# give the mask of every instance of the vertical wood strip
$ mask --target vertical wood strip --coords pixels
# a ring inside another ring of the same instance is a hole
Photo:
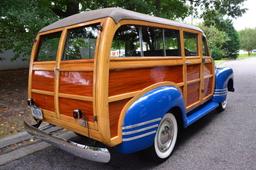
[[[36,54],[37,48],[38,50],[39,42],[39,35],[37,35],[36,40],[35,38],[31,54],[30,60],[29,71],[28,86],[28,98],[31,99],[31,95],[32,95],[31,91],[32,87],[32,78],[33,68],[33,64]]]
[[[184,85],[183,88],[183,92],[184,104],[186,108],[187,102],[187,70],[186,59],[184,45],[184,33],[183,29],[180,29],[180,42],[181,54],[183,61],[183,81]]]
[[[67,34],[67,29],[64,29],[61,35],[60,41],[59,43],[58,50],[56,58],[56,65],[54,70],[55,74],[55,79],[54,90],[55,94],[54,97],[54,102],[56,117],[59,118],[60,118],[59,103],[59,87],[60,81],[59,83],[60,79],[60,64],[62,57],[63,52],[64,50],[65,42]]]
[[[201,60],[200,69],[200,90],[199,95],[200,103],[203,103],[204,91],[205,90],[204,87],[204,75],[203,77],[204,72],[202,71],[204,71],[203,67],[204,67],[203,59],[202,48],[202,34],[200,34],[202,33],[198,34],[198,43],[199,55]]]

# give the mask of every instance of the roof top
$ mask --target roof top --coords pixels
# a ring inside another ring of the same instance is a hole
[[[43,32],[54,29],[68,26],[98,19],[108,17],[110,17],[117,23],[122,20],[127,19],[146,21],[163,24],[174,26],[187,28],[195,30],[202,31],[200,28],[190,25],[177,22],[167,19],[152,16],[136,12],[120,8],[105,8],[103,9],[93,10],[85,12],[81,12],[81,13],[70,16],[55,22],[41,29],[39,32]]]

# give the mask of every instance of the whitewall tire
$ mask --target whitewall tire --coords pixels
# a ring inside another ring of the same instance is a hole
[[[221,112],[225,110],[227,106],[228,103],[227,98],[226,96],[226,99],[222,102],[219,104],[218,111]]]
[[[153,146],[155,157],[160,160],[158,161],[163,161],[169,157],[172,153],[174,149],[176,143],[178,132],[178,126],[177,121],[175,117],[172,113],[167,113],[162,119],[158,127],[154,140],[154,148]]]

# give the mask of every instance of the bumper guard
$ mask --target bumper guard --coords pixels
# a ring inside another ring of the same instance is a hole
[[[30,125],[26,122],[24,120],[24,125],[27,132],[31,135],[35,137],[53,145],[65,151],[81,158],[93,161],[102,163],[106,163],[110,161],[110,153],[107,148],[104,148],[89,146],[81,144],[71,141],[59,138],[46,133],[36,128],[32,125]]]

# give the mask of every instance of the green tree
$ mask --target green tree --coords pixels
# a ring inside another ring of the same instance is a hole
[[[224,49],[223,50],[223,45],[229,40],[228,35],[224,32],[219,30],[215,27],[214,26],[210,26],[208,27],[204,25],[200,25],[199,27],[203,30],[207,38],[208,44],[208,46],[211,52],[212,57],[215,59],[221,59],[225,54],[226,53]]]
[[[237,17],[242,15],[245,10],[240,6],[245,0],[218,0],[214,1],[210,0],[92,0],[88,1],[84,0],[11,0],[0,0],[0,51],[5,50],[12,49],[16,54],[14,58],[21,56],[25,59],[28,58],[31,48],[32,42],[38,31],[43,27],[59,19],[84,11],[101,8],[110,7],[120,7],[152,15],[173,19],[183,18],[189,15],[189,11],[196,11],[200,8],[202,12],[201,18],[202,17],[214,11],[230,17]],[[214,16],[213,14],[208,16]]]
[[[256,29],[252,29],[249,28],[239,31],[239,35],[240,39],[241,49],[245,50],[248,52],[248,56],[249,54],[250,56],[253,49],[256,49]]]

